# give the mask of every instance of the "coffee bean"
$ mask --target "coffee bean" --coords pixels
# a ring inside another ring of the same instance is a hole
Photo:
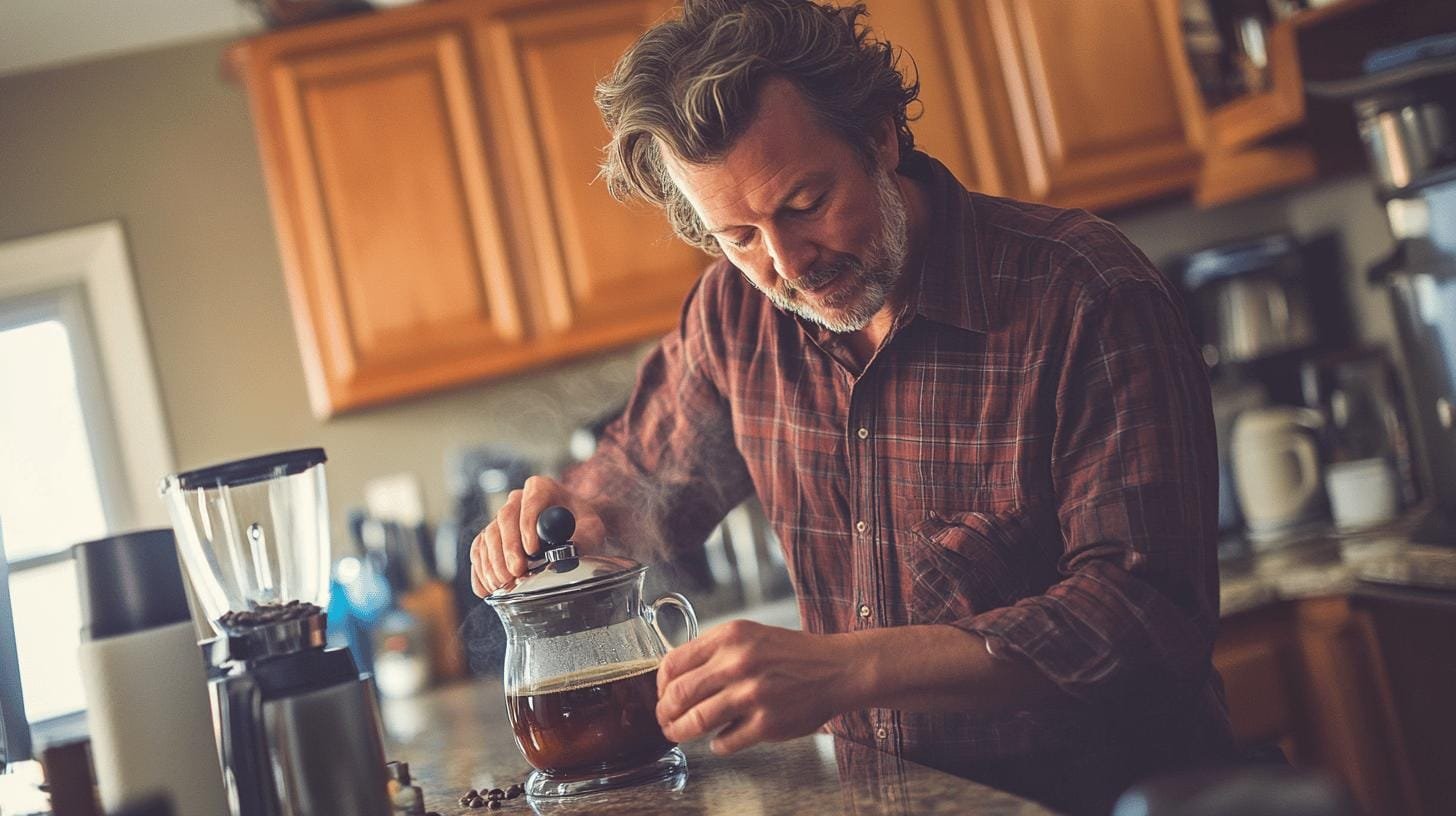
[[[493,799],[488,802],[488,809],[493,810],[499,810],[502,806],[501,800],[497,799]]]
[[[489,800],[499,800],[504,798],[505,792],[499,788],[492,788],[487,792],[486,797]]]
[[[518,784],[512,784],[506,791],[506,799],[513,799],[519,797],[524,791],[522,785]]]
[[[478,796],[473,798],[472,798],[468,805],[471,809],[478,809],[484,807],[486,803],[486,800]]]

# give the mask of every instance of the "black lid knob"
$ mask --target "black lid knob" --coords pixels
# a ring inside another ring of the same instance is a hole
[[[173,532],[165,528],[128,533],[74,545],[73,550],[81,593],[82,640],[89,641],[123,635],[191,620]]]
[[[576,521],[574,516],[568,508],[559,505],[550,507],[543,511],[538,518],[537,525],[537,532],[544,544],[543,550],[563,546],[569,544],[576,527]]]

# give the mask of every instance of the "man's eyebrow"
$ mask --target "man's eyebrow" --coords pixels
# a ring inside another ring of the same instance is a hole
[[[818,185],[827,183],[831,178],[831,174],[822,171],[813,173],[797,181],[794,185],[781,199],[775,211],[775,216],[791,208],[787,207],[787,202],[791,201],[802,193],[808,188]],[[726,225],[719,227],[710,227],[706,229],[707,234],[716,234],[749,228],[748,225]]]

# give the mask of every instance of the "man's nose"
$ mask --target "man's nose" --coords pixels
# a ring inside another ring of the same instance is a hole
[[[787,230],[781,230],[766,234],[767,247],[778,276],[792,283],[796,283],[813,269],[818,259],[817,249],[812,242]]]

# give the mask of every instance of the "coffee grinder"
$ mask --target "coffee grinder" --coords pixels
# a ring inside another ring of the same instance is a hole
[[[347,648],[325,648],[330,549],[323,449],[313,448],[271,454],[167,476],[161,485],[188,580],[216,635],[202,642],[211,663],[209,687],[214,726],[231,816],[390,816],[387,775],[372,680],[361,675]]]

